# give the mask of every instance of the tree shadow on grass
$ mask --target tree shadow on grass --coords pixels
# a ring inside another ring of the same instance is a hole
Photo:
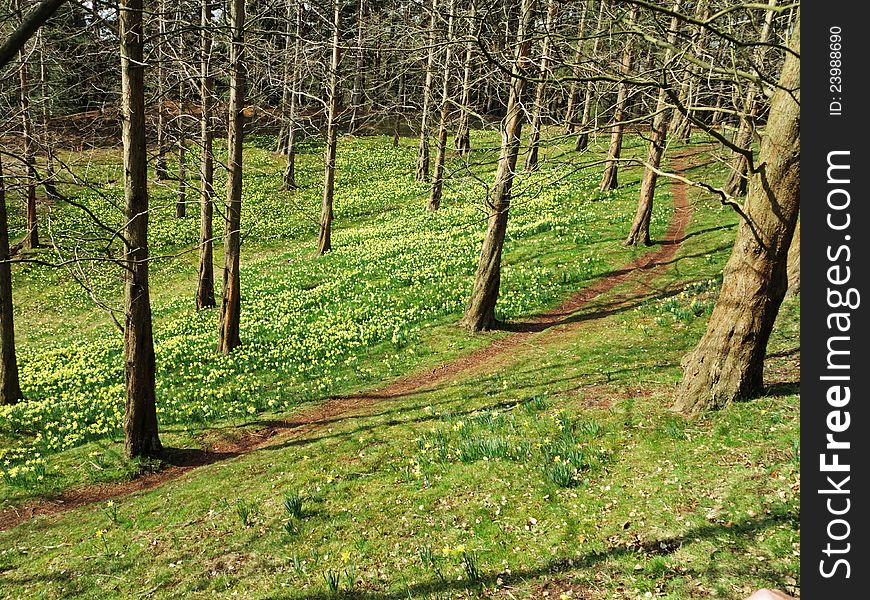
[[[474,584],[464,581],[452,581],[432,580],[411,585],[400,591],[388,592],[371,592],[367,591],[347,592],[337,594],[321,591],[298,597],[304,600],[328,600],[338,598],[365,600],[403,600],[409,598],[424,598],[431,595],[448,594],[494,585],[499,578],[504,585],[537,579],[544,576],[585,569],[610,560],[631,556],[641,558],[645,556],[669,556],[686,544],[702,540],[717,539],[726,536],[745,536],[783,524],[798,529],[800,516],[789,511],[787,506],[782,505],[763,518],[753,518],[729,525],[716,523],[693,528],[678,536],[654,540],[626,542],[613,546],[602,552],[588,552],[578,556],[557,558],[537,567],[513,571],[509,574],[500,571],[486,573]],[[769,569],[763,576],[784,588],[780,574]],[[706,571],[697,575],[707,575]]]

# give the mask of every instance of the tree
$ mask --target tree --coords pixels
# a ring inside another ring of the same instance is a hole
[[[199,260],[196,299],[197,310],[216,307],[214,288],[213,239],[213,185],[214,169],[212,143],[213,139],[212,124],[212,105],[213,79],[211,73],[211,49],[212,41],[210,28],[212,15],[211,0],[201,0],[200,39],[200,105],[201,109],[200,126],[201,159],[200,164],[200,223]]]
[[[417,181],[429,181],[429,164],[430,160],[429,139],[429,114],[431,110],[431,102],[436,40],[436,28],[438,9],[438,0],[432,0],[430,22],[428,38],[428,55],[426,64],[425,81],[422,94],[422,105],[420,131],[420,141],[416,173],[415,176]]]
[[[454,1],[450,0],[448,7],[448,30],[442,78],[441,111],[437,141],[436,160],[427,210],[434,211],[439,209],[442,195],[447,139],[447,123],[449,115],[450,101],[450,68],[454,21],[453,15],[454,9]]]
[[[628,95],[628,83],[623,80],[618,85],[617,99],[612,118],[611,137],[605,168],[600,187],[602,191],[616,189],[618,185],[618,163],[621,153],[624,128],[624,119]],[[627,79],[630,70],[632,57],[632,41],[629,36],[625,42],[621,63],[620,74]],[[636,14],[636,7],[632,6],[629,13],[629,30],[634,25]]]
[[[724,407],[736,399],[750,397],[763,390],[763,368],[766,346],[787,287],[787,256],[798,217],[800,182],[800,25],[798,13],[778,84],[771,101],[770,114],[762,139],[758,164],[749,166],[750,179],[747,199],[743,210],[745,217],[740,225],[732,253],[725,268],[722,289],[704,335],[695,349],[683,361],[683,376],[675,395],[674,409],[693,415],[704,410]]]
[[[585,93],[579,133],[575,142],[575,151],[583,151],[587,149],[589,140],[591,113],[591,109],[593,100],[596,96],[595,83],[593,79],[589,78],[586,83]],[[600,29],[604,21],[606,0],[600,0],[597,22]],[[599,31],[594,37],[591,49],[591,56],[597,56],[601,35]],[[578,58],[578,68],[580,63]],[[580,43],[578,40],[578,47]]]
[[[27,42],[36,32],[58,9],[67,0],[42,0],[31,12],[26,15],[21,24],[17,27],[0,47],[0,69],[7,64],[23,49]]]
[[[165,5],[164,0],[160,0],[158,6],[158,43],[156,56],[157,67],[156,71],[157,85],[157,157],[155,167],[155,177],[157,181],[164,181],[168,179],[167,163],[166,159],[167,147],[166,117],[164,104],[166,99],[166,75],[165,71],[163,46],[166,42],[167,35],[165,17]]]
[[[507,225],[512,189],[521,140],[520,136],[524,116],[521,104],[526,78],[522,71],[530,50],[529,30],[536,0],[523,0],[520,18],[516,27],[516,47],[510,82],[511,85],[497,170],[491,197],[487,202],[488,216],[488,227],[483,243],[470,299],[461,322],[470,331],[488,330],[496,326],[495,309],[500,288],[501,258]]]
[[[2,152],[0,152],[0,405],[17,403],[23,396],[20,388],[14,336],[14,321],[12,299],[12,287],[10,263],[10,246],[9,242],[4,178],[2,164]]]
[[[38,178],[36,171],[34,147],[33,128],[30,110],[30,99],[29,68],[26,49],[22,48],[19,55],[19,99],[22,118],[22,131],[23,157],[26,168],[26,232],[22,247],[29,249],[39,248],[39,239],[37,215],[36,189]]]
[[[155,365],[148,274],[148,206],[147,169],[145,126],[143,27],[143,0],[119,0],[119,26],[122,90],[121,97],[125,208],[124,212],[125,224],[123,232],[125,281],[125,316],[124,339],[126,400],[124,424],[125,442],[125,453],[128,458],[159,455],[163,450],[158,435],[155,390]]]
[[[338,79],[339,75],[339,64],[341,53],[340,44],[340,0],[333,0],[332,55],[329,73],[327,117],[327,130],[325,154],[325,166],[324,187],[321,210],[318,245],[318,254],[323,255],[331,250],[331,228],[334,215],[333,210],[335,175],[335,166],[337,147],[337,126],[339,99]]]
[[[525,166],[526,171],[532,171],[537,168],[541,125],[541,113],[543,105],[550,60],[550,37],[553,32],[553,24],[556,7],[554,0],[548,0],[547,4],[546,31],[542,44],[540,64],[540,80],[536,87],[531,124],[531,129],[529,141],[529,149]]]
[[[477,29],[476,24],[476,0],[472,0],[467,20],[468,24],[463,71],[463,78],[460,105],[460,113],[455,140],[455,148],[460,155],[467,155],[471,150],[470,135],[471,93],[471,81],[472,63],[474,55],[474,42]]]
[[[245,88],[246,84],[245,71],[245,0],[232,0],[229,6],[230,14],[230,89],[228,109],[227,166],[228,175],[225,207],[226,215],[224,238],[224,251],[223,292],[221,308],[219,339],[219,351],[226,355],[240,345],[240,309],[241,301],[240,274],[241,216]]]
[[[302,10],[303,5],[297,0],[295,14],[295,33],[293,45],[293,54],[292,65],[284,65],[289,74],[285,73],[285,79],[290,79],[284,90],[289,96],[286,100],[289,104],[289,112],[286,126],[286,145],[287,163],[283,175],[283,190],[291,190],[297,187],[295,177],[296,141],[298,133],[297,118],[297,88],[299,84],[299,63],[302,42],[301,37]]]

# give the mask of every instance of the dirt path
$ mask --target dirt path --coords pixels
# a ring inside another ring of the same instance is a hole
[[[350,396],[331,398],[299,412],[286,421],[279,421],[245,435],[236,441],[215,444],[210,451],[189,450],[172,452],[168,458],[171,466],[156,473],[147,474],[126,482],[90,485],[66,491],[56,496],[36,500],[0,511],[0,531],[8,530],[34,517],[64,512],[88,505],[100,503],[157,487],[199,467],[236,457],[268,445],[279,435],[282,440],[303,435],[319,428],[338,417],[357,412],[378,402],[425,390],[470,371],[491,366],[509,358],[512,351],[538,334],[563,323],[572,315],[600,296],[629,281],[644,285],[656,276],[675,256],[684,238],[692,210],[687,198],[687,186],[682,182],[671,180],[674,213],[664,238],[655,249],[638,257],[617,270],[597,280],[556,307],[525,322],[510,326],[515,332],[485,347],[441,364],[434,369],[410,374],[372,391]],[[675,157],[671,163],[678,173],[685,168],[685,157]]]

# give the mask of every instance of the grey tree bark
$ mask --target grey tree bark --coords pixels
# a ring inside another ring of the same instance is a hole
[[[611,128],[611,139],[604,172],[600,186],[600,190],[604,191],[618,188],[618,174],[619,166],[618,162],[621,154],[624,126],[623,122],[625,113],[628,91],[628,84],[624,81],[619,83],[615,108],[612,118],[613,124]],[[620,72],[623,77],[627,77],[631,68],[632,52],[632,41],[630,37],[626,40],[621,63]],[[633,26],[636,15],[636,7],[632,6],[629,15],[629,30]]]
[[[550,37],[553,32],[553,22],[555,15],[556,5],[554,0],[547,0],[546,33],[543,39],[539,68],[541,81],[537,84],[532,112],[529,148],[524,170],[529,171],[537,170],[540,139],[541,119],[550,61]]]
[[[450,65],[452,54],[453,31],[454,25],[454,0],[450,0],[448,4],[448,24],[447,43],[444,58],[444,68],[442,74],[441,111],[437,141],[435,168],[427,207],[429,211],[437,211],[440,207],[442,195],[447,141],[447,123],[449,115],[450,101]]]
[[[322,200],[318,244],[318,254],[322,255],[332,250],[331,239],[331,229],[334,216],[333,210],[335,175],[335,167],[337,148],[337,123],[340,93],[338,88],[339,70],[339,63],[341,54],[340,41],[340,5],[339,0],[333,0],[333,22],[332,55],[329,74],[327,118],[327,134],[326,138],[324,188]]]
[[[210,64],[212,40],[211,27],[211,0],[201,0],[200,37],[200,105],[201,109],[200,128],[201,159],[200,164],[200,231],[198,277],[196,303],[198,310],[215,307],[213,251],[213,201],[214,192],[213,185],[214,171],[212,117],[213,110],[212,103],[213,81]]]
[[[431,110],[431,102],[436,39],[436,30],[438,7],[438,0],[432,0],[428,42],[428,54],[425,81],[423,91],[420,132],[420,139],[416,172],[415,176],[417,181],[429,181],[430,150],[429,145],[429,114]]]

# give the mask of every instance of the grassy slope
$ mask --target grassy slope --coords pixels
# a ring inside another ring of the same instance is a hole
[[[582,597],[743,597],[750,587],[792,585],[798,577],[798,415],[792,352],[798,347],[798,302],[786,303],[774,336],[768,368],[775,386],[769,396],[734,406],[703,420],[687,423],[667,411],[669,391],[679,376],[678,360],[701,334],[710,303],[703,283],[681,296],[671,295],[692,283],[707,282],[721,270],[733,232],[734,216],[703,199],[677,262],[646,291],[626,285],[584,311],[560,334],[546,334],[487,368],[426,392],[376,404],[362,413],[238,459],[204,467],[158,489],[122,500],[116,510],[94,507],[27,523],[0,535],[0,592],[11,597],[181,597],[326,598],[331,576],[346,590],[351,575],[359,592],[380,598],[438,598],[471,595],[482,586],[488,594],[509,597],[556,597],[569,591]],[[437,328],[431,353],[452,353],[489,338],[468,338],[447,325]],[[62,454],[72,462],[115,445],[104,439]],[[302,497],[302,517],[292,518],[282,504],[286,496]],[[616,311],[605,311],[620,292],[637,299]],[[559,484],[565,459],[576,479],[565,488]],[[415,347],[434,340],[425,331]],[[611,225],[615,239],[623,223]]]

